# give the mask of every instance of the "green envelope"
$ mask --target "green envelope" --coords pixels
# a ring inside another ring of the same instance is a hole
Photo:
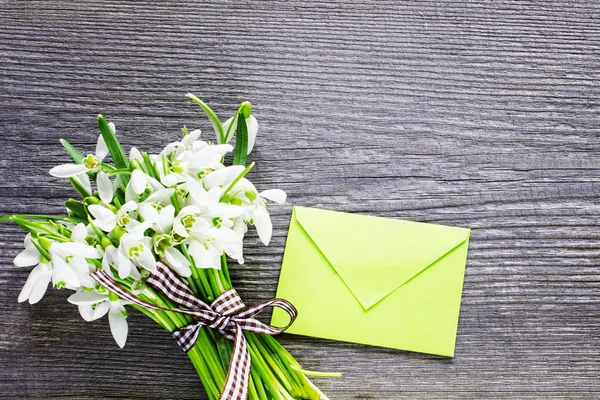
[[[289,230],[277,293],[277,297],[287,299],[295,305],[299,313],[295,323],[285,332],[296,334],[440,355],[453,357],[454,353],[469,235],[469,229],[368,216],[301,207],[294,207]],[[275,308],[271,323],[275,326],[285,326],[290,319],[285,312]]]

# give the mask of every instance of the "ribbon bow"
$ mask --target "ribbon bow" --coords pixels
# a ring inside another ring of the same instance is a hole
[[[230,362],[226,381],[219,400],[243,400],[247,399],[251,360],[243,330],[270,335],[278,334],[286,330],[294,321],[297,315],[297,311],[293,305],[286,300],[276,298],[264,301],[247,308],[241,300],[235,289],[229,289],[214,300],[212,304],[208,305],[194,296],[186,284],[165,265],[159,261],[155,272],[147,280],[148,284],[161,292],[171,300],[185,308],[178,308],[168,309],[151,304],[143,300],[122,287],[105,271],[98,271],[91,275],[96,281],[120,297],[148,309],[174,312],[193,316],[197,321],[171,333],[185,352],[189,351],[197,341],[200,329],[204,325],[215,329],[222,334],[225,338],[234,342],[234,346]],[[281,329],[263,323],[252,318],[268,307],[279,307],[286,311],[291,317],[290,323]]]

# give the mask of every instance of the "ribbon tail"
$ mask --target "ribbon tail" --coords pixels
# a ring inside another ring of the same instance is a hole
[[[172,335],[182,349],[187,353],[195,344],[197,342],[200,330],[203,324],[201,323],[194,323],[186,326],[173,332],[172,331]]]
[[[248,390],[251,362],[251,358],[248,349],[246,340],[242,328],[238,325],[236,329],[235,344],[230,362],[226,381],[219,400],[246,400],[248,394]]]

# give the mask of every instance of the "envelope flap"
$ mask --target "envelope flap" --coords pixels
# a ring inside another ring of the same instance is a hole
[[[370,308],[466,240],[469,234],[469,229],[392,219],[301,207],[294,207],[296,219],[330,263],[365,310]]]

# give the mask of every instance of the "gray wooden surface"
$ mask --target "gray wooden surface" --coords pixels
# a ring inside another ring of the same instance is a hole
[[[594,1],[476,1],[224,2],[17,1],[1,0],[0,15],[0,213],[31,212],[62,213],[64,200],[73,195],[65,181],[49,178],[47,170],[68,159],[57,141],[62,137],[91,152],[97,136],[95,117],[100,112],[116,123],[122,142],[155,151],[176,137],[182,124],[210,132],[208,122],[184,95],[189,90],[205,100],[225,119],[243,99],[252,101],[261,127],[259,140],[251,158],[258,164],[249,177],[261,188],[280,187],[289,193],[289,205],[272,208],[275,238],[268,249],[260,245],[254,232],[246,240],[247,264],[233,268],[232,276],[243,297],[250,302],[274,295],[292,204],[470,227],[472,232],[455,359],[284,335],[280,339],[308,369],[344,372],[342,379],[317,379],[318,384],[332,399],[481,398],[600,398],[600,231],[598,227],[600,176],[600,10]],[[206,399],[190,362],[168,335],[144,317],[131,311],[129,344],[122,351],[113,343],[106,319],[86,324],[66,301],[67,291],[51,291],[37,307],[15,302],[28,271],[12,266],[12,258],[21,250],[22,231],[5,223],[0,230],[0,398],[59,398]]]

